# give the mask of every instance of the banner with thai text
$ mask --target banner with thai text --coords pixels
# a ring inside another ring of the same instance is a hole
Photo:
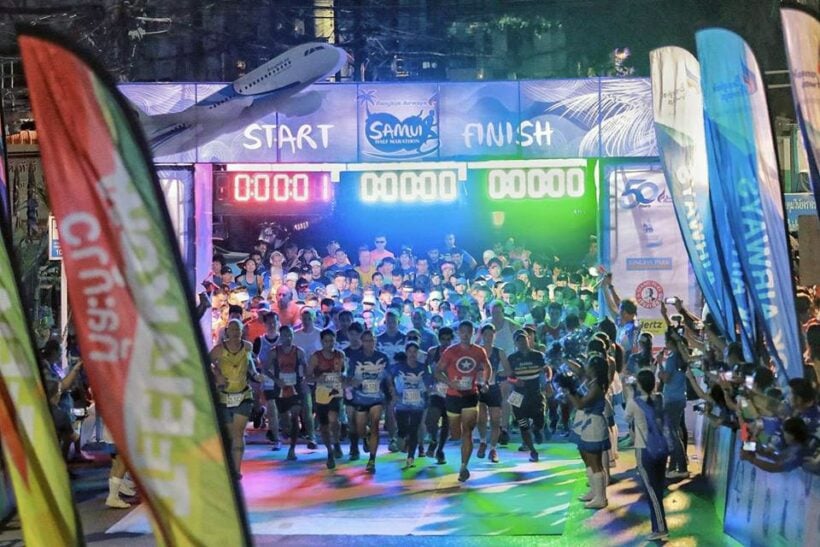
[[[195,326],[189,288],[160,188],[135,121],[128,116],[128,106],[101,70],[45,30],[22,31],[19,41],[34,112],[38,122],[46,184],[59,229],[70,300],[89,379],[97,395],[96,405],[142,492],[153,517],[155,535],[159,544],[246,544],[250,541],[242,500],[230,466],[218,422],[203,342]]]
[[[735,241],[743,274],[762,328],[768,352],[781,371],[780,380],[785,383],[789,377],[801,377],[803,368],[795,307],[782,194],[763,82],[757,62],[748,46],[738,35],[723,29],[707,29],[697,33],[696,37],[702,74],[701,82],[707,119],[708,158],[715,176],[709,180],[723,197],[730,232]]]

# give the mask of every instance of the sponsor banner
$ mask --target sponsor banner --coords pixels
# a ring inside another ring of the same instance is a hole
[[[359,124],[358,137],[360,160],[365,161],[437,160],[439,156],[439,131],[438,84],[388,84],[386,85],[359,85],[357,93],[358,119]]]
[[[600,157],[600,83],[597,79],[533,81],[523,81],[519,83],[520,97],[520,127],[525,137],[521,140],[520,153],[522,158],[567,158]]]
[[[516,82],[314,84],[293,97],[282,96],[246,98],[232,96],[225,84],[121,84],[120,89],[129,99],[152,143],[156,163],[388,162],[404,160],[525,159],[620,157],[644,157],[658,155],[651,127],[651,99],[648,79],[609,79],[591,78],[568,80],[539,80]],[[238,115],[227,119],[209,119],[208,104],[236,101]],[[207,101],[178,120],[181,129],[148,116],[181,112],[199,101]]]
[[[531,123],[519,124],[519,87],[517,82],[494,82],[477,84],[471,83],[453,83],[440,85],[440,106],[441,122],[440,126],[441,156],[454,159],[469,158],[480,158],[517,157],[521,142],[532,142]]]
[[[730,290],[717,248],[716,233],[710,208],[708,166],[703,118],[703,100],[700,88],[700,68],[694,56],[684,49],[677,47],[663,47],[650,52],[651,78],[653,97],[654,128],[660,148],[660,155],[681,232],[692,266],[693,272],[717,326],[731,339],[735,339],[735,323]]]
[[[89,379],[98,396],[96,403],[121,455],[134,475],[153,518],[155,535],[159,544],[247,544],[249,539],[241,500],[230,469],[216,414],[204,348],[196,329],[188,288],[162,195],[140,137],[126,111],[126,104],[99,70],[90,69],[86,61],[43,31],[24,30],[19,40],[34,113],[39,121],[42,156],[50,200],[59,226],[70,299]]]
[[[614,284],[621,299],[632,298],[638,304],[638,316],[643,329],[653,334],[655,346],[662,348],[665,325],[661,317],[660,306],[665,298],[680,297],[688,307],[698,299],[696,292],[689,280],[689,263],[672,208],[671,198],[659,163],[610,164],[604,168],[604,177],[616,204],[612,226],[609,262]],[[635,265],[668,264],[667,268],[637,269]]]
[[[27,545],[83,545],[82,534],[72,498],[67,471],[57,439],[49,403],[42,383],[38,357],[26,321],[25,312],[17,287],[5,238],[0,237],[0,420],[1,444],[6,464],[4,468],[10,478],[16,499],[24,540]]]
[[[783,547],[819,545],[820,539],[820,477],[800,470],[783,473],[770,473],[759,469],[746,461],[735,460],[732,466],[726,499],[725,532],[744,545],[785,546]],[[739,436],[735,442],[734,453],[739,455],[741,448]]]
[[[652,89],[650,81],[644,78],[602,78],[600,84],[600,124],[601,157],[658,157],[658,150],[653,129],[652,100]]]
[[[789,231],[794,232],[798,231],[798,218],[805,215],[810,216],[818,214],[816,202],[812,194],[808,193],[786,193],[784,196]]]
[[[56,260],[54,261],[62,260],[62,252],[60,247],[59,236],[56,219],[52,214],[49,218],[48,252],[48,256],[49,260]]]
[[[820,211],[820,74],[817,69],[820,65],[820,22],[817,17],[797,8],[781,8],[782,24],[791,79],[791,87],[796,113],[809,166],[809,176],[813,188],[816,211]]]
[[[742,270],[770,355],[780,368],[780,380],[783,384],[791,377],[802,377],[802,362],[790,266],[790,257],[786,237],[782,194],[764,87],[759,68],[752,52],[738,35],[722,29],[708,29],[697,33],[696,38],[702,73],[701,83],[707,119],[708,158],[715,176],[711,180],[725,202],[729,231],[735,240]]]

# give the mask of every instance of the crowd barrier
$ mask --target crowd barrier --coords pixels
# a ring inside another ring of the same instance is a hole
[[[787,473],[769,473],[739,459],[741,443],[735,432],[728,428],[708,426],[704,428],[705,446],[703,473],[712,490],[715,509],[724,526],[724,532],[744,545],[755,546],[820,546],[820,477],[798,469]]]

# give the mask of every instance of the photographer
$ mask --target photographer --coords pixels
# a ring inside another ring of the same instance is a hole
[[[662,369],[657,374],[663,383],[664,413],[664,421],[669,444],[671,449],[669,470],[666,476],[672,479],[686,478],[689,476],[685,448],[684,432],[681,426],[681,422],[686,405],[686,371],[688,367],[688,351],[682,336],[671,326],[665,333],[665,344],[668,355]]]
[[[573,428],[573,437],[585,465],[591,491],[580,498],[586,501],[584,507],[591,509],[605,508],[608,504],[606,493],[607,480],[602,461],[602,453],[611,447],[606,419],[604,418],[605,394],[608,388],[608,365],[603,354],[590,354],[584,374],[586,381],[582,386],[575,385],[576,379],[569,375],[561,374],[556,378],[560,386],[567,391],[567,399],[577,408]]]

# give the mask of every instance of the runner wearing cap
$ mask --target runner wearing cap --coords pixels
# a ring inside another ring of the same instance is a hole
[[[273,450],[278,450],[280,446],[279,439],[279,416],[276,402],[277,390],[270,372],[269,359],[273,349],[279,340],[279,320],[278,315],[272,312],[268,312],[261,315],[265,330],[263,334],[255,338],[253,342],[253,352],[261,366],[264,377],[261,388],[265,401],[266,416],[268,429],[265,436],[273,445]]]
[[[461,466],[458,479],[462,483],[471,477],[467,466],[471,456],[473,445],[472,435],[477,419],[479,390],[484,390],[491,373],[491,366],[483,348],[472,343],[474,328],[472,322],[464,321],[458,327],[459,344],[451,346],[444,351],[437,368],[437,378],[448,385],[446,405],[451,434],[454,439],[461,439]]]
[[[393,378],[396,395],[396,417],[398,424],[398,435],[404,440],[407,456],[404,469],[414,467],[415,452],[419,442],[419,430],[423,420],[428,398],[427,387],[431,382],[430,370],[427,365],[419,360],[419,346],[417,342],[409,341],[405,346],[405,361],[398,365]],[[423,456],[423,447],[420,452]]]

